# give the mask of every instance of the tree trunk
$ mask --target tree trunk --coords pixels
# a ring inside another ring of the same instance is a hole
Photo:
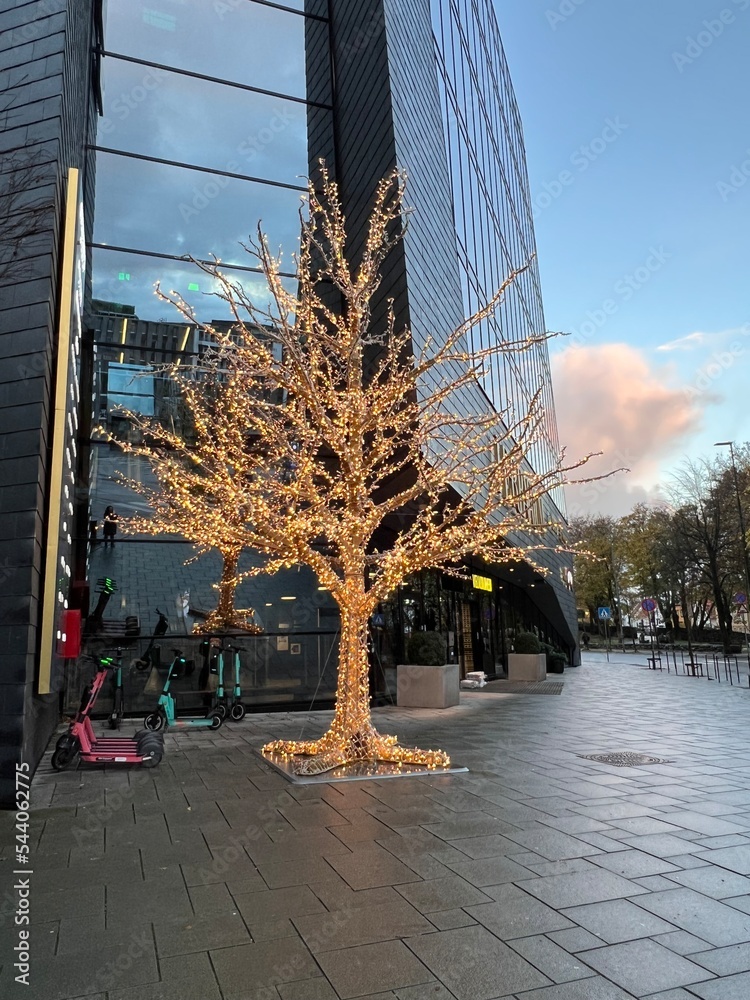
[[[369,667],[367,646],[368,622],[371,609],[360,579],[346,581],[346,606],[340,606],[341,624],[339,665],[335,713],[330,728],[320,739],[312,741],[275,741],[266,745],[262,750],[286,757],[299,755],[308,758],[294,761],[295,773],[319,773],[362,762],[390,762],[398,765],[417,764],[428,768],[447,767],[450,763],[450,757],[442,751],[423,750],[399,746],[397,737],[379,734],[372,724],[369,689]]]
[[[222,574],[218,587],[219,597],[217,608],[215,614],[218,621],[227,626],[231,626],[235,618],[235,595],[237,584],[236,578],[239,558],[239,553],[234,552],[228,553],[224,551]]]

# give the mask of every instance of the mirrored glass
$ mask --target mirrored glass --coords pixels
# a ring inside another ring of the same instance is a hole
[[[294,184],[301,184],[308,171],[307,140],[307,106],[300,103],[243,90],[117,59],[106,59],[106,86],[103,117],[98,124],[97,142],[101,146]],[[330,112],[320,111],[328,119]]]
[[[134,56],[143,59],[298,97],[305,97],[305,64],[304,35],[306,18],[297,13],[245,0],[225,0],[211,3],[206,0],[157,0],[111,0],[108,6],[105,40],[107,50]]]

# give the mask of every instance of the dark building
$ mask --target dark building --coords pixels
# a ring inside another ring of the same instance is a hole
[[[78,431],[81,346],[88,276],[86,242],[93,235],[94,158],[89,153],[99,96],[97,51],[102,30],[100,5],[91,0],[44,0],[22,4],[5,0],[0,5],[0,466],[0,802],[9,803],[14,795],[15,766],[22,759],[35,766],[59,717],[62,664],[55,649],[77,568],[74,544],[86,500],[80,492]]]
[[[106,385],[108,396],[139,395],[174,416],[157,386],[129,389],[128,377],[176,355],[198,357],[202,347],[170,305],[154,296],[155,281],[190,300],[200,320],[227,321],[208,277],[185,257],[218,258],[261,303],[265,292],[256,262],[242,248],[260,220],[272,246],[283,246],[288,261],[298,238],[299,198],[322,156],[340,185],[355,254],[376,183],[393,167],[406,168],[412,217],[404,238],[387,260],[374,322],[390,296],[416,341],[447,334],[534,252],[534,239],[521,126],[491,0],[430,0],[160,0],[110,0],[103,24],[100,0],[39,0],[19,7],[0,2],[0,78],[12,104],[2,106],[5,187],[15,214],[34,206],[26,189],[15,195],[13,157],[37,156],[44,182],[33,186],[45,209],[30,218],[40,230],[21,242],[24,267],[0,273],[0,334],[4,449],[0,456],[0,525],[8,586],[3,586],[0,679],[5,799],[16,760],[37,762],[58,715],[63,662],[54,655],[61,611],[85,600],[85,586],[101,574],[118,578],[117,613],[138,615],[147,634],[155,609],[187,591],[197,606],[211,603],[215,565],[184,566],[189,544],[132,539],[104,553],[89,544],[89,519],[98,519],[106,502],[126,511],[133,500],[112,481],[123,460],[89,429],[103,414],[90,405],[92,387]],[[492,674],[502,671],[510,635],[526,627],[576,657],[576,621],[568,558],[549,554],[545,581],[527,567],[470,566],[474,587],[428,572],[406,582],[373,623],[374,689],[384,691],[410,631],[427,627],[445,632],[448,656]],[[252,701],[265,706],[330,697],[335,679],[336,608],[311,573],[287,571],[245,590],[240,602],[252,604],[267,634],[255,644],[248,668]],[[513,407],[519,416],[543,380],[548,422],[529,459],[538,471],[549,468],[558,446],[545,346],[504,358],[460,401],[470,410]],[[546,328],[535,261],[518,281],[496,316],[474,331],[473,347],[540,333]],[[62,251],[69,167],[79,168],[79,254],[70,261]],[[73,288],[79,291],[82,347],[78,354],[68,315]],[[59,461],[76,466],[76,483],[63,482],[54,464],[55,429]],[[545,498],[544,517],[564,518],[562,495]],[[57,400],[54,379],[64,369],[73,394]],[[80,677],[71,670],[65,704],[76,704]]]

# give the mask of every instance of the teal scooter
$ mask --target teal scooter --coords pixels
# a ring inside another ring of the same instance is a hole
[[[144,728],[154,731],[172,727],[177,728],[200,727],[215,730],[221,727],[225,716],[216,709],[212,709],[204,716],[192,716],[181,718],[177,717],[177,707],[176,700],[170,690],[172,680],[182,675],[186,671],[187,661],[180,650],[174,649],[174,657],[168,669],[167,676],[155,711],[144,717]],[[221,685],[222,680],[220,664],[220,675],[219,680]]]
[[[240,683],[240,673],[241,667],[240,652],[243,648],[227,642],[218,653],[219,664],[218,669],[219,674],[216,695],[216,711],[221,712],[223,718],[229,717],[232,721],[241,721],[246,713],[246,709],[241,700],[242,695]],[[230,684],[233,679],[231,694],[224,686],[224,658],[226,654],[231,661]]]

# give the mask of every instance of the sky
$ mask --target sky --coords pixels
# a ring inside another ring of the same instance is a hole
[[[714,441],[750,440],[750,417],[747,403],[750,348],[750,111],[747,72],[750,43],[750,0],[493,0],[523,123],[547,327],[571,335],[549,342],[560,435],[571,457],[602,450],[605,454],[590,467],[600,474],[625,465],[631,473],[568,490],[568,512],[625,514],[639,500],[659,501],[673,468],[686,457],[714,456]]]

